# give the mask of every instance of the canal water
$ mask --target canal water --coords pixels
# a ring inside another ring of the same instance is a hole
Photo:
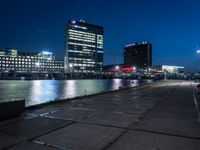
[[[110,79],[108,80],[0,80],[0,101],[6,99],[10,99],[14,98],[21,99],[25,99],[26,101],[26,106],[31,106],[40,104],[55,100],[57,100],[71,98],[79,96],[92,94],[101,92],[105,91],[109,91],[119,89],[119,87],[133,87],[138,86],[144,83],[153,82],[150,80],[144,80],[140,81],[136,80],[114,79]]]

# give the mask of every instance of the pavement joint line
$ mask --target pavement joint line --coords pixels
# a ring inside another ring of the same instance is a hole
[[[21,142],[16,143],[8,146],[2,149],[4,150],[5,148],[5,150],[16,146],[21,144],[25,142],[26,141],[28,140],[26,138],[15,135],[11,135],[7,133],[3,132],[0,132],[3,134],[9,136],[14,137],[18,139],[21,139]]]
[[[165,99],[168,98],[166,97],[168,96],[164,97],[160,100],[154,103],[152,107],[143,114],[143,116],[140,121],[145,118],[145,117],[149,112],[155,108],[155,106],[156,106],[160,103]],[[168,97],[170,94],[169,92]],[[139,123],[138,121],[137,123]]]
[[[83,120],[78,120],[66,119],[57,117],[49,116],[44,116],[50,118],[63,120],[68,121],[73,121],[75,123],[81,123],[85,124],[94,125],[102,126],[115,128],[122,129],[127,129],[130,127],[123,127],[111,125],[98,123],[94,123],[87,121],[89,122],[87,122]],[[137,121],[136,122],[132,121],[134,122],[130,123],[134,125]],[[134,117],[139,119],[138,120],[139,122],[140,118],[141,117]]]
[[[118,136],[111,141],[100,150],[105,150],[112,146],[115,142],[121,138],[124,134],[128,132],[129,129],[127,129],[124,131]]]
[[[10,135],[6,133],[6,135],[13,136],[14,137],[23,139],[23,141],[21,142],[8,147],[6,147],[6,149],[11,148],[26,142],[30,142],[34,143],[35,139],[39,137],[43,136],[55,131],[63,128],[71,125],[77,122],[75,121],[69,120],[67,121],[72,121],[72,122],[66,125],[64,125],[55,129],[52,130],[43,134],[36,136],[32,138],[27,138],[15,135]],[[59,147],[61,148],[60,145]],[[58,149],[58,146],[57,147]]]
[[[111,141],[100,150],[105,150],[112,146],[117,140],[118,140],[132,128],[130,128],[133,124],[134,126],[134,122],[132,122],[131,125],[130,124],[128,128],[124,128],[126,129],[118,136]]]
[[[129,130],[132,129],[130,127],[136,123],[133,121],[129,126],[129,127],[123,127],[108,125],[96,123],[93,123],[81,121],[69,120],[74,122],[71,124],[70,125],[77,123],[79,123],[91,125],[101,126],[115,128],[124,130],[122,133],[107,145],[103,148],[101,149],[103,150],[107,148],[117,141],[117,140]],[[69,126],[69,124],[65,126],[65,127]],[[42,136],[44,135],[41,135],[38,137]],[[66,118],[65,120],[67,120]],[[62,128],[64,128],[63,126]],[[47,134],[49,134],[48,132]]]
[[[72,119],[68,119],[60,117],[48,116],[43,116],[43,117],[55,119],[67,121],[78,122],[78,120]]]
[[[179,137],[183,138],[190,139],[200,140],[200,137],[194,137],[181,135],[168,133],[155,131],[150,130],[136,129],[131,128],[130,130],[138,131],[147,133],[151,133],[163,135],[171,136],[175,137]]]
[[[2,150],[6,150],[14,147],[18,145],[22,144],[26,142],[26,141],[27,140],[23,141],[22,142],[11,145],[8,146],[2,149]]]
[[[32,138],[26,140],[31,140],[32,141],[37,138],[45,135],[50,134],[50,133],[60,129],[64,128],[73,124],[77,122],[76,121],[72,121],[71,123],[61,126],[57,128],[53,129],[50,131],[40,135],[36,136]]]
[[[24,119],[23,117],[18,117],[20,118],[16,118],[12,120],[3,120],[6,122],[0,122],[0,128],[3,126],[7,125],[8,124],[16,122],[21,120],[25,120]],[[30,119],[32,118],[27,118]],[[7,123],[7,121],[8,121],[8,122]],[[0,130],[1,130],[2,129],[0,129]]]
[[[76,121],[76,123],[81,123],[91,125],[101,126],[114,128],[126,130],[130,129],[130,127],[131,125],[134,125],[135,124],[134,120],[130,125],[130,126],[126,127],[123,127],[111,125],[98,123],[87,122],[83,121]]]
[[[118,140],[125,134],[130,130],[131,130],[131,127],[132,126],[138,122],[133,122],[132,121],[131,125],[128,126],[130,127],[126,128],[125,128],[124,132],[123,132],[111,142],[103,148],[101,149],[104,150],[105,150],[112,146],[117,140]],[[141,119],[139,117],[139,120],[138,121]]]
[[[67,150],[67,148],[59,145],[46,143],[46,142],[35,140],[33,140],[32,143],[34,143],[46,146],[47,147],[49,147],[61,149],[65,150],[66,149]]]
[[[169,92],[168,92],[167,96],[164,97],[160,100],[154,103],[154,105],[148,110],[143,114],[143,118],[142,118],[137,122],[135,123],[138,124],[139,124],[141,120],[143,120],[147,115],[150,111],[151,111],[158,105],[163,101],[173,92],[179,87],[180,83],[178,84]]]
[[[26,141],[31,141],[39,137],[50,133],[54,131],[58,130],[67,126],[69,126],[75,123],[76,123],[76,121],[70,120],[65,120],[68,121],[72,121],[68,124],[66,124],[57,128],[50,130],[50,131],[40,135],[36,136],[32,138],[27,138],[22,136],[14,135],[7,134],[6,132],[1,132],[4,134],[18,138],[20,138]],[[55,118],[53,119],[57,119],[59,118]]]

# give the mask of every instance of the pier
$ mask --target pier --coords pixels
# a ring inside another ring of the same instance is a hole
[[[196,83],[188,81],[174,80],[168,80],[166,81],[160,81],[144,86],[107,93],[75,99],[68,101],[62,101],[46,105],[37,106],[26,110],[24,114],[17,118],[0,122],[0,149],[17,150],[37,149],[50,150],[58,149],[87,150],[128,150],[132,149],[141,150],[200,150],[200,129],[199,106],[200,96],[197,94]]]

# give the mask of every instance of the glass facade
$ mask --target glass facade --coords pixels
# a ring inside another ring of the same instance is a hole
[[[65,63],[61,60],[55,60],[55,58],[52,54],[52,53],[47,52],[35,53],[19,52],[18,51],[16,56],[16,53],[17,49],[14,53],[0,53],[3,55],[0,55],[0,71],[3,72],[13,71],[18,72],[59,72],[63,72],[64,64]]]
[[[77,21],[71,20],[66,24],[65,29],[65,53],[64,66],[65,72],[97,72],[102,70],[103,64],[103,27],[89,24],[84,22],[85,21]]]

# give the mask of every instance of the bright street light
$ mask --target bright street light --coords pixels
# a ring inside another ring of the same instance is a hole
[[[197,50],[196,53],[199,54],[200,54],[200,50]]]
[[[119,68],[119,66],[117,66],[114,68],[118,70]]]

